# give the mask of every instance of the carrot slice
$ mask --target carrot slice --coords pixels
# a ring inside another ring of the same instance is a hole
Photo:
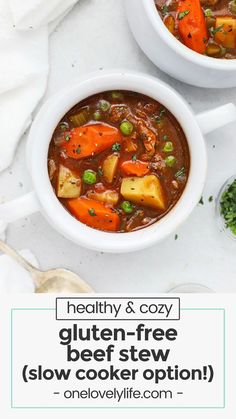
[[[130,160],[128,161],[124,161],[121,165],[121,170],[127,175],[137,176],[140,177],[145,175],[149,173],[150,172],[149,168],[149,164],[147,162],[143,162],[139,160],[133,161],[134,160]]]
[[[77,199],[68,199],[66,202],[67,207],[72,214],[80,221],[85,224],[93,228],[105,231],[116,231],[119,229],[120,221],[118,214],[112,211],[112,209],[107,207],[101,203],[95,200],[84,197],[81,197]]]
[[[168,30],[173,34],[174,34],[175,30],[175,20],[173,16],[171,15],[169,15],[164,18],[164,23]]]
[[[208,38],[208,34],[207,29],[205,18],[201,5],[200,0],[181,0],[178,2],[177,17],[177,23],[180,35],[185,45],[191,49],[201,54],[204,54],[206,50],[206,42]]]
[[[68,156],[75,159],[81,159],[101,152],[110,147],[117,142],[121,142],[122,137],[121,134],[117,128],[104,124],[93,124],[95,125],[90,125],[78,127],[71,130],[65,141],[63,142],[62,146]]]

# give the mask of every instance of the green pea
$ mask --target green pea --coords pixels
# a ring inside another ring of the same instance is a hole
[[[120,126],[120,129],[123,135],[128,136],[132,134],[134,128],[132,123],[128,121],[123,121]]]
[[[175,156],[171,155],[169,156],[168,156],[165,158],[165,162],[168,167],[172,167],[176,164],[177,160]]]
[[[98,110],[96,110],[93,115],[94,120],[98,121],[102,119],[102,116],[100,111]]]
[[[124,201],[121,205],[122,210],[126,213],[129,214],[133,212],[134,208],[134,207],[131,202],[127,201]]]
[[[118,100],[122,100],[123,98],[123,94],[121,92],[117,91],[113,91],[111,95],[112,97],[112,99]]]
[[[212,17],[213,15],[212,10],[208,8],[209,9],[207,9],[204,11],[205,17]]]
[[[234,0],[230,2],[229,5],[231,13],[236,14],[236,0]]]
[[[104,100],[100,100],[99,103],[99,108],[104,112],[106,112],[110,109],[111,105],[108,101]]]
[[[171,141],[167,141],[164,146],[163,149],[164,152],[169,153],[167,152],[172,152],[174,149],[173,143]]]
[[[90,185],[95,184],[97,180],[97,176],[95,172],[91,170],[87,169],[89,170],[85,170],[83,174],[83,181],[85,184],[89,184]]]

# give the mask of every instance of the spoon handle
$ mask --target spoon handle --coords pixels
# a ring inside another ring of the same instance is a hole
[[[4,242],[0,240],[0,250],[12,258],[30,273],[35,278],[41,273],[39,270],[32,265],[17,252],[9,246]]]

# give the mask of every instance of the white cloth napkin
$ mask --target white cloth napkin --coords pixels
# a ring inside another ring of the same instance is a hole
[[[78,0],[0,0],[0,119],[1,132],[0,143],[0,172],[7,168],[12,162],[17,144],[21,136],[31,122],[31,114],[46,90],[48,71],[48,39],[51,32],[59,22]],[[30,275],[22,268],[7,256],[3,255],[0,258],[0,292],[34,292],[34,286]],[[37,267],[37,262],[33,254],[28,250],[19,252]],[[0,219],[0,234],[1,240],[5,238],[6,225]]]
[[[75,3],[78,0],[0,0],[0,117],[1,134],[0,143],[0,171],[4,170],[11,164],[17,144],[21,136],[31,122],[31,114],[41,98],[45,91],[47,83],[48,67],[48,42],[49,34]]]

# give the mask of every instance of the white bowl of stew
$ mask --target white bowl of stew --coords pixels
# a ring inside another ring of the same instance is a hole
[[[58,93],[45,103],[35,118],[30,131],[27,150],[28,165],[34,187],[34,191],[19,199],[0,206],[0,218],[8,222],[35,211],[40,210],[50,224],[61,234],[77,244],[93,250],[117,253],[134,251],[148,247],[162,240],[172,233],[191,213],[201,196],[206,176],[207,160],[205,143],[203,134],[236,119],[236,109],[234,105],[229,104],[196,116],[182,97],[166,84],[148,75],[121,71],[111,71],[107,73],[92,74]]]
[[[154,63],[165,72],[183,82],[202,87],[211,88],[223,88],[236,86],[236,4],[235,0],[231,2],[224,0],[140,0],[130,0],[125,3],[129,23],[132,31],[141,48]]]

